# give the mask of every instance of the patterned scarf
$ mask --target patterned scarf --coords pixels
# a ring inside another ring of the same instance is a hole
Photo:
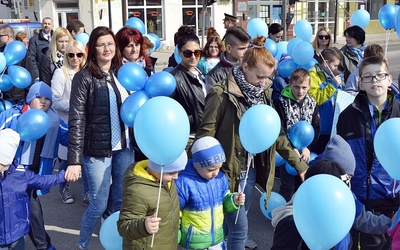
[[[349,46],[350,51],[356,55],[358,59],[359,63],[363,58],[363,53],[366,47],[363,43],[360,48],[350,47]]]
[[[251,84],[246,81],[240,66],[237,66],[233,68],[233,75],[235,80],[243,94],[246,100],[250,105],[251,106],[255,106],[253,105],[264,103],[263,96],[264,88],[261,86],[255,86]]]
[[[61,68],[63,65],[64,56],[63,53],[62,53],[57,50],[56,55],[56,60],[54,62],[55,67],[56,65],[56,69]]]

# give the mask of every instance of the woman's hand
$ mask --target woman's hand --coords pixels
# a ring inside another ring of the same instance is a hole
[[[69,165],[65,173],[65,175],[64,177],[67,182],[74,182],[78,180],[81,176],[81,165]]]

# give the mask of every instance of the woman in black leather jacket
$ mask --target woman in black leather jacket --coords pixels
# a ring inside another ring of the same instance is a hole
[[[130,93],[119,82],[116,75],[122,63],[121,55],[114,34],[109,28],[100,26],[92,31],[88,44],[88,54],[86,66],[74,76],[71,89],[69,120],[68,168],[66,174],[67,180],[73,180],[79,177],[80,171],[83,166],[89,187],[90,203],[82,218],[78,245],[78,249],[88,249],[91,236],[100,218],[106,219],[110,214],[120,210],[122,198],[122,181],[123,175],[128,166],[135,161],[131,145],[132,131],[123,122],[119,114],[121,105]],[[110,187],[110,178],[113,182]]]

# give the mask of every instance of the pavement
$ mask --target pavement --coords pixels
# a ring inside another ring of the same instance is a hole
[[[174,51],[174,47],[172,46],[164,46],[158,50],[153,52],[151,55],[156,58],[158,58],[157,62],[156,63],[156,72],[160,71],[168,66],[168,60],[171,55]],[[386,33],[381,33],[383,34],[366,34],[366,38],[365,43],[366,45],[374,43],[381,45],[384,49],[386,39],[385,41]],[[400,39],[396,32],[391,31],[388,37],[388,44],[400,44]],[[344,44],[345,46],[345,37],[341,36],[337,36],[336,42],[333,46],[341,48]]]

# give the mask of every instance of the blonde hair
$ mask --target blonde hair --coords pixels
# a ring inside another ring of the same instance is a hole
[[[54,62],[57,61],[57,43],[56,45],[57,39],[58,39],[64,36],[68,36],[69,41],[71,42],[73,39],[71,35],[67,29],[60,27],[53,32],[49,48],[49,54],[51,58]]]
[[[326,46],[330,47],[332,46],[332,42],[331,33],[330,29],[327,27],[320,27],[317,32],[314,40],[312,44],[315,50],[319,49],[318,35],[321,31],[325,31],[330,36],[328,45]]]
[[[69,76],[69,69],[70,65],[69,63],[67,54],[71,52],[70,51],[71,47],[76,47],[80,52],[84,54],[83,57],[82,61],[79,66],[79,69],[82,69],[84,66],[87,60],[87,52],[86,54],[85,48],[82,44],[82,43],[76,40],[74,40],[68,44],[65,51],[64,56],[62,70],[67,80]]]
[[[22,41],[26,38],[28,38],[26,33],[21,31],[20,31],[15,35],[15,39],[19,41],[24,42]]]

